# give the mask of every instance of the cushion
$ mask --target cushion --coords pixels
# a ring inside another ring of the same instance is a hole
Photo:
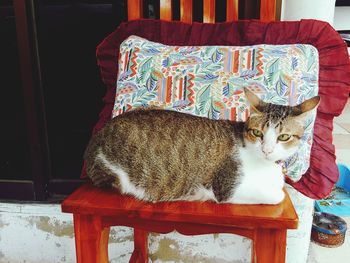
[[[189,46],[200,45],[220,45],[241,46],[263,44],[281,45],[286,44],[310,44],[318,50],[319,56],[319,94],[321,98],[321,102],[318,108],[314,129],[314,136],[310,159],[310,167],[298,182],[288,181],[292,186],[302,193],[314,199],[320,199],[328,195],[338,178],[339,174],[335,161],[335,149],[332,143],[333,118],[341,113],[347,101],[350,88],[350,66],[345,43],[334,29],[328,23],[314,20],[309,20],[278,22],[240,21],[236,22],[211,24],[195,23],[191,24],[142,19],[123,23],[100,44],[97,49],[97,62],[100,68],[102,80],[107,85],[107,91],[104,99],[105,105],[100,114],[100,118],[94,128],[93,133],[101,129],[107,121],[111,118],[114,105],[117,79],[119,46],[127,38],[133,34],[150,40],[168,45],[185,45]],[[82,177],[86,174],[83,168]]]
[[[246,121],[249,114],[249,108],[245,101],[243,89],[247,87],[267,102],[283,105],[296,105],[318,94],[318,50],[311,45],[300,44],[288,45],[221,46],[170,46],[154,42],[135,36],[131,36],[121,43],[118,63],[119,67],[115,102],[112,116],[114,117],[125,112],[142,107],[154,106],[214,119],[229,119],[235,121]],[[308,168],[312,139],[312,134],[316,113],[312,113],[307,120],[307,127],[297,153],[282,163],[287,176],[294,181],[298,181]]]

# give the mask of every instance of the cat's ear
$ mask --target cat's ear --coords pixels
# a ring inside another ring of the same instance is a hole
[[[246,98],[250,105],[250,111],[253,112],[257,113],[261,113],[263,108],[266,104],[265,102],[264,102],[256,95],[247,88],[244,88],[244,91]]]
[[[309,99],[298,105],[293,107],[293,111],[295,118],[297,118],[298,121],[305,123],[306,120],[309,115],[312,111],[313,110],[317,108],[320,102],[320,97],[318,96],[316,96]]]
[[[312,110],[318,107],[318,106],[320,102],[320,98],[319,96],[315,96],[311,98],[298,105],[294,107],[294,111],[293,109],[295,115],[304,115],[311,111]]]

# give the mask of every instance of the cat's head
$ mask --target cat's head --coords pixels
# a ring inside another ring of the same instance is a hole
[[[285,106],[268,103],[262,101],[253,93],[247,89],[245,89],[245,94],[247,99],[250,104],[250,116],[246,124],[244,135],[245,141],[248,147],[252,147],[256,149],[262,157],[272,161],[285,160],[297,151],[302,136],[303,136],[306,124],[306,120],[309,114],[319,105],[320,97],[318,96],[311,98],[296,106]]]

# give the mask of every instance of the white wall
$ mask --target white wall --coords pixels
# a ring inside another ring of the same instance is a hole
[[[315,19],[325,21],[331,24],[333,24],[335,4],[335,0],[282,0],[281,13],[281,20],[284,21],[284,20],[289,21],[304,19]]]
[[[350,30],[350,6],[341,6],[335,8],[334,23],[334,28],[337,30]]]

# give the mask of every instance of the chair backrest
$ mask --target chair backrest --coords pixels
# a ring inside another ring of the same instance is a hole
[[[276,0],[260,0],[260,21],[271,21],[275,20],[276,14]],[[128,0],[128,20],[138,19],[143,17],[143,0]],[[188,23],[192,23],[193,0],[180,0],[180,21]],[[203,22],[208,23],[215,23],[215,12],[216,0],[203,0]],[[160,19],[162,20],[173,21],[173,15],[172,0],[160,0]],[[239,0],[226,0],[226,21],[234,21],[238,20],[238,8]]]

